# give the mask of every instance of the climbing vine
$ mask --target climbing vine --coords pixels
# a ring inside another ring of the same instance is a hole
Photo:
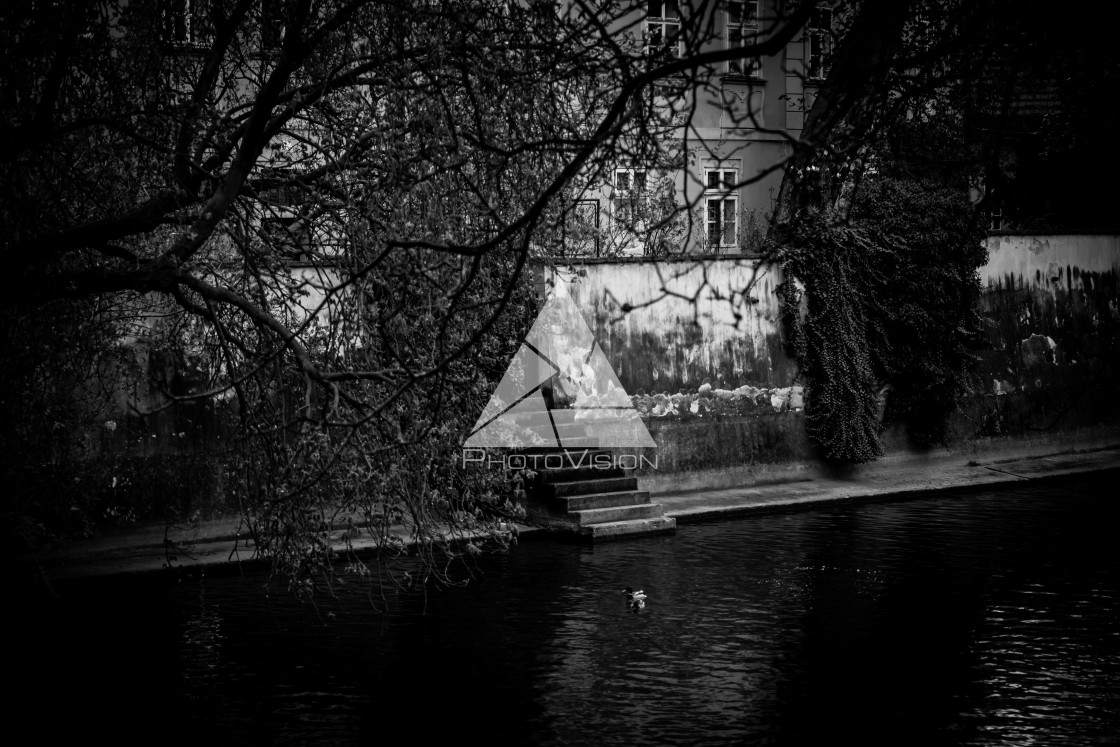
[[[883,178],[864,188],[847,216],[829,212],[802,216],[786,233],[778,255],[786,279],[778,289],[784,304],[788,342],[808,389],[806,411],[808,432],[830,461],[867,463],[883,454],[881,432],[886,421],[902,422],[915,443],[930,444],[945,441],[947,419],[972,381],[976,349],[980,343],[979,286],[976,272],[986,256],[967,198],[958,191],[912,179]]]
[[[882,354],[885,341],[869,278],[876,271],[870,260],[876,252],[876,243],[863,230],[824,218],[801,221],[783,252],[785,280],[778,290],[786,308],[786,323],[790,346],[808,386],[806,418],[808,432],[830,460],[861,463],[883,455],[875,396],[877,387],[876,356]]]

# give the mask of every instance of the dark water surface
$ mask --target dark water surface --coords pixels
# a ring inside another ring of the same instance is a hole
[[[586,547],[526,540],[511,555],[484,561],[481,576],[466,588],[396,599],[397,612],[381,618],[358,588],[345,587],[315,610],[297,605],[278,588],[266,599],[260,578],[65,587],[63,603],[23,612],[17,599],[4,614],[25,624],[10,639],[18,665],[8,668],[19,694],[7,698],[7,708],[44,740],[60,732],[162,743],[325,744],[443,741],[501,744],[833,744],[1088,745],[1120,740],[1120,565],[1115,478],[1097,476],[1062,484],[899,503],[847,506],[679,528],[676,536]],[[638,613],[627,612],[622,587],[644,587],[649,605]]]

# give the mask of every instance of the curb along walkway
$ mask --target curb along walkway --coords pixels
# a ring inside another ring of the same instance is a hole
[[[740,516],[752,513],[791,510],[847,501],[899,500],[947,493],[994,489],[1031,481],[1059,479],[1085,473],[1120,470],[1120,445],[1097,450],[1012,458],[992,458],[981,461],[962,456],[869,465],[853,477],[818,478],[749,487],[657,495],[656,499],[664,505],[666,514],[675,517],[679,524]]]
[[[1007,458],[994,455],[980,460],[963,456],[945,456],[932,459],[903,459],[866,466],[845,477],[822,477],[737,488],[658,494],[654,498],[664,506],[665,515],[675,518],[679,524],[738,517],[753,513],[796,510],[847,501],[899,500],[953,492],[981,490],[1102,471],[1120,471],[1120,443],[1093,450]],[[192,528],[143,527],[124,533],[105,535],[71,544],[68,548],[34,557],[49,580],[139,573],[163,570],[170,556],[176,557],[171,567],[181,570],[254,561],[253,547],[245,543],[248,534],[239,518],[207,522]],[[350,540],[355,552],[373,548],[376,542],[367,536]],[[341,529],[334,538],[339,549],[345,544]],[[520,534],[544,532],[523,526]],[[403,528],[394,534],[407,541],[407,534]],[[165,548],[165,537],[173,544]]]

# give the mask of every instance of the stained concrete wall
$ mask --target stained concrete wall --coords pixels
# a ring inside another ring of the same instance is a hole
[[[717,486],[781,477],[807,469],[816,458],[804,432],[803,395],[795,383],[796,367],[783,350],[776,286],[780,280],[777,270],[745,259],[716,258],[699,261],[589,261],[554,270],[580,308],[658,444],[659,470],[642,475],[646,486],[654,490]],[[974,448],[993,439],[1025,443],[1046,439],[1060,445],[1063,434],[1113,428],[1120,424],[1120,296],[1120,236],[1080,235],[997,235],[989,238],[989,261],[980,271],[983,313],[989,321],[987,343],[979,352],[980,386],[962,404],[949,425],[955,448]],[[889,457],[903,454],[911,447],[900,427],[883,434]]]
[[[993,323],[990,332],[990,349],[985,352],[985,374],[991,377],[991,392],[1028,391],[1046,386],[1092,381],[1113,366],[1120,323],[1118,280],[1120,276],[1120,236],[1088,235],[1049,236],[1045,235],[997,235],[989,238],[989,262],[982,270],[984,311]]]
[[[776,286],[781,281],[777,269],[748,259],[720,258],[703,260],[635,260],[589,261],[554,270],[556,279],[567,284],[568,291],[581,310],[627,391],[631,394],[695,390],[706,382],[715,388],[733,389],[745,385],[764,388],[790,387],[796,368],[783,349]]]
[[[980,271],[984,289],[981,308],[990,321],[988,347],[981,352],[984,393],[1001,397],[1012,395],[1018,405],[1003,416],[1017,418],[1025,429],[1051,429],[1072,421],[1101,421],[1116,418],[1120,403],[1116,388],[1120,374],[1120,296],[1117,291],[1120,274],[1120,236],[1094,235],[996,235],[989,238],[989,263]]]
[[[784,350],[775,288],[780,281],[779,269],[750,260],[729,257],[698,260],[628,261],[588,261],[554,269],[554,278],[565,283],[630,394],[693,392],[704,383],[727,390],[745,386],[774,389],[792,386],[797,368]],[[1032,388],[1040,377],[1071,376],[1078,364],[1111,361],[1101,357],[1111,345],[1120,316],[1117,280],[1120,275],[1120,236],[1090,235],[994,235],[988,239],[989,262],[978,272],[984,287],[983,310],[990,320],[989,349],[982,352],[982,375],[993,382],[991,393]]]
[[[981,279],[985,284],[1006,283],[1012,278],[1020,285],[1031,283],[1048,286],[1061,276],[1067,285],[1073,281],[1073,273],[1115,273],[1120,263],[1120,236],[1095,234],[1073,235],[995,234],[989,237],[987,243],[989,254],[988,262],[980,271]]]
[[[702,261],[588,261],[549,271],[568,287],[656,441],[659,469],[641,475],[643,486],[655,491],[751,484],[759,481],[796,479],[820,466],[804,429],[803,393],[795,384],[796,367],[783,350],[776,287],[780,279],[776,270],[745,259],[727,257]],[[984,287],[982,312],[991,320],[986,348],[981,351],[981,388],[963,403],[951,423],[955,447],[981,452],[990,444],[1043,444],[1052,451],[1087,433],[1114,433],[1120,422],[1120,236],[1000,236],[989,239],[990,259],[980,274]],[[137,351],[136,376],[120,374],[122,381],[140,378],[136,391],[130,391],[130,415],[98,425],[84,437],[89,456],[113,454],[114,460],[97,463],[98,474],[42,476],[44,480],[69,488],[59,510],[68,514],[78,492],[89,493],[89,506],[130,506],[139,517],[174,507],[184,515],[195,509],[224,511],[220,452],[225,448],[222,418],[211,403],[180,403],[168,408],[143,406],[158,390],[184,394],[201,386],[185,363]],[[888,460],[907,452],[906,436],[897,429],[885,433]],[[323,296],[311,295],[307,306],[312,309]]]

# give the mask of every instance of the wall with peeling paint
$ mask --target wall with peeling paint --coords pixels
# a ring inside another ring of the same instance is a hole
[[[1051,235],[995,234],[987,239],[989,257],[987,265],[980,270],[981,279],[986,285],[1003,280],[1010,276],[1024,282],[1047,283],[1061,275],[1067,275],[1064,282],[1070,282],[1073,271],[1096,273],[1115,271],[1120,260],[1120,235]]]
[[[804,434],[801,389],[795,385],[796,366],[783,350],[776,286],[781,280],[776,268],[730,257],[701,260],[645,261],[637,260],[587,261],[552,270],[553,278],[566,284],[658,444],[661,474],[729,470],[749,479],[757,470],[814,461],[813,451]],[[987,347],[979,352],[981,385],[952,418],[949,431],[956,445],[994,438],[1029,439],[1045,434],[1120,424],[1120,235],[995,235],[988,239],[989,261],[979,274],[983,284],[982,311],[989,319]],[[907,451],[906,434],[895,428],[883,435],[889,454]],[[719,480],[718,474],[707,473],[705,481]]]
[[[1008,408],[1002,401],[999,410],[1007,411],[1003,419],[1015,418],[1027,429],[1047,429],[1079,422],[1108,420],[1116,416],[1118,408],[1117,384],[1120,373],[1120,304],[1117,281],[1120,276],[1120,236],[1094,235],[995,235],[988,239],[989,261],[980,273],[984,284],[983,311],[991,321],[988,349],[982,352],[983,391],[987,396],[1004,397],[1011,395],[1016,407]]]
[[[701,260],[617,261],[588,261],[553,271],[579,306],[627,391],[631,394],[694,391],[704,383],[728,390],[747,385],[764,388],[790,387],[796,368],[783,349],[775,286],[781,281],[777,269],[748,259],[729,258]]]

